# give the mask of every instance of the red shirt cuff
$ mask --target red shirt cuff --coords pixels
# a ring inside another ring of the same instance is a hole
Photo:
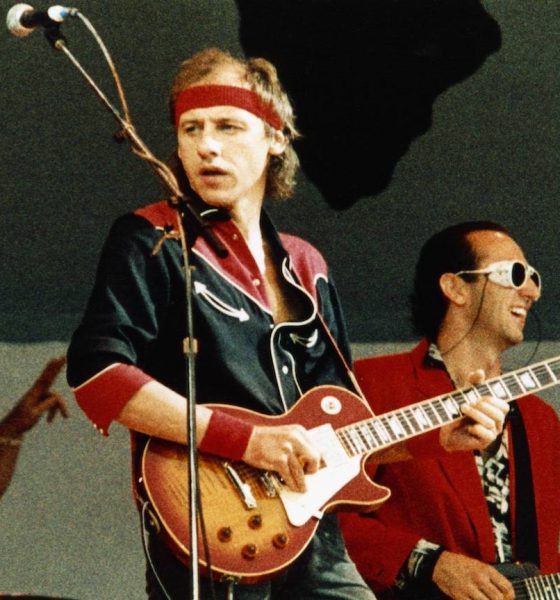
[[[136,366],[119,363],[114,363],[73,390],[78,404],[99,431],[104,435],[108,435],[109,426],[118,416],[126,404],[137,391],[153,379]]]

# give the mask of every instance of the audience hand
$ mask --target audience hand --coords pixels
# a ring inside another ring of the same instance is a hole
[[[48,412],[47,421],[51,422],[59,412],[64,418],[68,417],[68,410],[62,397],[57,393],[49,390],[65,363],[65,357],[59,357],[49,361],[33,385],[19,400],[12,409],[0,423],[0,436],[17,439],[37,423],[43,413]]]

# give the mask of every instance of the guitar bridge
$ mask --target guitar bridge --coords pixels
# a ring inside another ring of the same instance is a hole
[[[247,509],[253,509],[257,507],[257,503],[252,493],[250,486],[246,483],[245,483],[237,472],[231,465],[229,462],[222,463],[227,474],[234,485]]]
[[[265,493],[268,498],[274,498],[278,497],[279,493],[279,489],[280,483],[276,475],[269,473],[271,472],[266,471],[260,475],[259,479],[264,489]]]

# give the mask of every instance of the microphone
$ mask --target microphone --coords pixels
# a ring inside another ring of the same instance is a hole
[[[36,10],[30,5],[23,3],[18,3],[11,8],[7,13],[6,22],[7,29],[14,35],[18,37],[23,37],[29,35],[37,27],[42,26],[46,28],[51,28],[57,26],[64,21],[67,16],[74,16],[78,13],[78,9],[56,5],[49,8],[45,11]]]

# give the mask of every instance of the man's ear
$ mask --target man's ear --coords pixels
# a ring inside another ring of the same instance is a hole
[[[459,276],[452,273],[445,273],[440,276],[439,282],[440,288],[443,294],[448,300],[448,301],[462,307],[466,303],[468,291],[467,288],[468,284]]]
[[[285,150],[288,144],[288,140],[283,132],[279,130],[274,130],[271,136],[271,143],[269,153],[274,156],[278,156],[282,154]]]

